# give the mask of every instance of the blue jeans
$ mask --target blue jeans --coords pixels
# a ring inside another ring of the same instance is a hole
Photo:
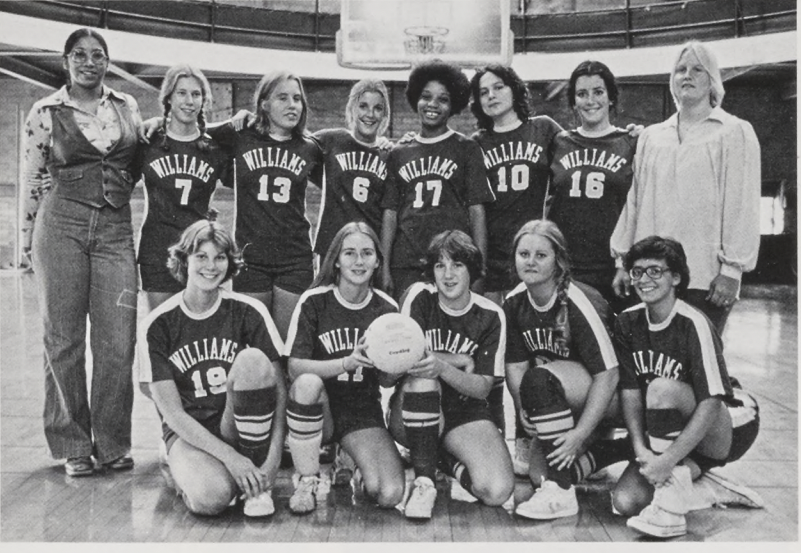
[[[99,208],[60,198],[51,193],[42,202],[34,228],[32,250],[39,295],[39,306],[44,325],[45,385],[44,430],[51,453],[55,459],[93,455],[101,463],[109,462],[129,452],[131,444],[131,416],[133,401],[132,365],[135,345],[137,282],[130,205],[117,209],[107,206]],[[86,336],[87,314],[91,325],[90,344],[93,359],[91,397],[89,402],[86,380]]]

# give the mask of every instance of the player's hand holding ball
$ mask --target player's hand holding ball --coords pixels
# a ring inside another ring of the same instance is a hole
[[[411,317],[398,313],[388,313],[374,320],[365,332],[362,351],[368,356],[372,366],[383,372],[395,375],[404,374],[417,364],[426,354],[425,338],[422,329]]]

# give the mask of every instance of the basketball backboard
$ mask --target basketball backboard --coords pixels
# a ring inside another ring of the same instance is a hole
[[[436,58],[470,68],[493,63],[511,64],[513,49],[513,35],[510,28],[510,4],[508,0],[342,0],[341,26],[337,34],[337,60],[341,66],[365,69],[398,69],[407,68],[424,59]]]

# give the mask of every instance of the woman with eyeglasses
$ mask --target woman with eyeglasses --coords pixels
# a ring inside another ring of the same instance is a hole
[[[109,62],[107,45],[100,33],[84,27],[73,32],[65,43],[62,65],[68,74],[68,83],[53,94],[35,103],[26,121],[24,183],[27,206],[23,232],[26,251],[30,252],[37,277],[40,308],[44,325],[45,375],[44,433],[53,458],[66,460],[65,469],[68,476],[87,476],[94,473],[94,459],[100,466],[113,470],[131,469],[134,460],[130,457],[133,392],[132,368],[137,307],[137,277],[129,199],[140,172],[135,161],[141,119],[137,103],[131,96],[113,90],[103,84]],[[91,399],[87,395],[85,348],[88,318],[91,325],[90,346],[93,357]]]
[[[620,367],[620,397],[623,414],[633,448],[633,459],[620,478],[613,492],[613,506],[621,514],[629,517],[628,526],[646,534],[662,538],[686,534],[686,514],[690,506],[688,493],[693,481],[711,468],[725,465],[742,457],[754,443],[759,429],[758,406],[753,397],[743,391],[737,382],[728,376],[719,334],[705,314],[685,301],[690,280],[690,272],[683,246],[673,239],[651,236],[634,244],[624,259],[624,266],[642,303],[621,313],[616,320],[614,336]],[[759,497],[740,488],[746,496],[740,503],[759,507]]]

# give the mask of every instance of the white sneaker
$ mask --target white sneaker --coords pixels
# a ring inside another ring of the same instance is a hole
[[[318,477],[317,487],[315,494],[318,501],[323,500],[329,495],[332,483],[330,475],[328,472],[322,472]]]
[[[536,520],[549,520],[571,516],[578,513],[578,504],[574,485],[566,490],[554,482],[543,479],[542,485],[529,500],[518,505],[514,512],[523,517]]]
[[[694,486],[703,486],[711,492],[712,501],[713,505],[720,506],[738,506],[756,509],[761,509],[765,507],[765,503],[761,496],[756,492],[745,486],[732,481],[712,472],[705,472],[698,480],[694,482]]]
[[[526,437],[523,438],[517,438],[515,441],[513,460],[513,469],[516,476],[529,476],[530,452],[531,439]]]
[[[685,535],[687,532],[685,515],[669,512],[652,503],[644,508],[639,515],[632,517],[627,520],[627,526],[648,535],[660,538],[670,538]]]
[[[420,519],[430,519],[437,496],[437,491],[435,486],[431,479],[427,477],[420,476],[415,479],[411,492],[410,497],[405,506],[405,515],[407,518]]]
[[[451,484],[450,491],[450,499],[457,501],[461,501],[469,503],[474,503],[478,501],[478,499],[462,486],[459,481],[454,478],[448,477]]]
[[[292,513],[299,514],[304,514],[312,512],[316,509],[316,499],[317,487],[320,479],[317,475],[307,476],[300,476],[296,474],[292,477],[295,484],[295,490],[289,501],[289,508]]]
[[[655,488],[652,504],[657,506],[664,510],[674,514],[683,515],[688,513],[693,487],[690,468],[683,465],[678,465],[673,468],[671,477],[661,486]]]
[[[263,491],[258,496],[245,499],[243,511],[245,516],[250,517],[266,517],[272,515],[275,511],[274,503],[270,491]]]
[[[356,469],[356,465],[353,459],[342,447],[338,445],[336,455],[333,463],[332,474],[333,472],[332,485],[336,487],[349,485]]]

